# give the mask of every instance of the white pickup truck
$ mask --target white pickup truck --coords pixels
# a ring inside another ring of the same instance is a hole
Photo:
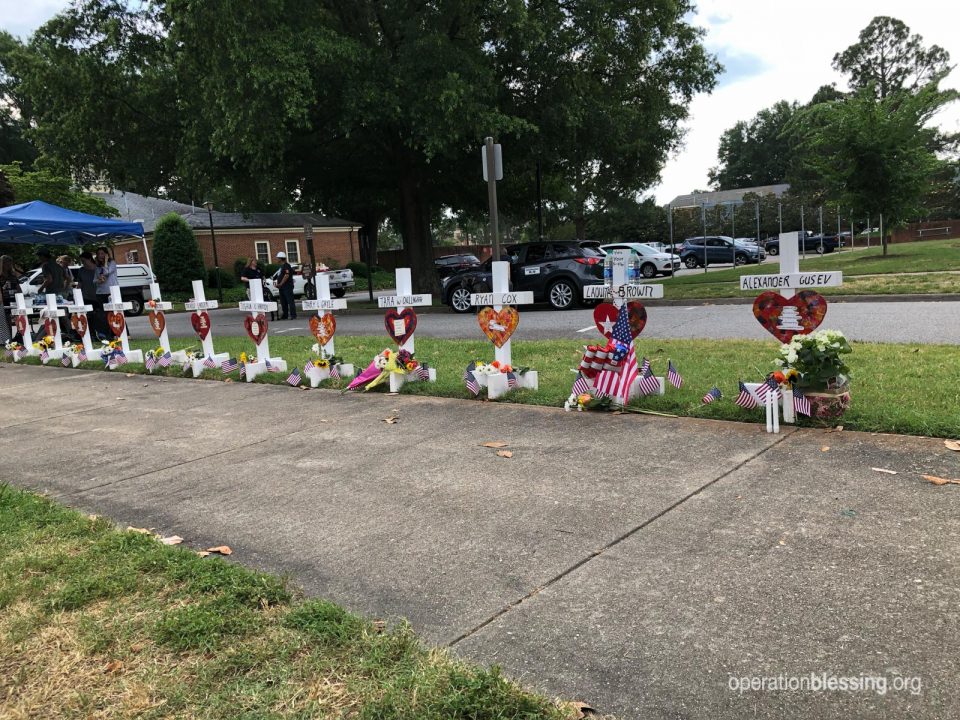
[[[150,282],[156,282],[156,277],[148,266],[144,264],[117,264],[117,276],[123,302],[132,302],[132,308],[124,313],[128,316],[137,316],[142,314],[145,302],[151,298],[150,287]],[[35,268],[19,278],[21,292],[26,296],[36,295],[39,286],[43,280],[40,268]],[[71,265],[70,268],[76,279],[80,265]],[[65,299],[72,301],[72,291],[68,291]],[[42,298],[37,297],[34,301],[38,303],[45,302]]]
[[[338,270],[318,269],[317,276],[323,274],[328,276],[331,295],[336,298],[344,297],[349,288],[353,288],[355,284],[352,270],[348,269]],[[294,267],[294,297],[300,297],[305,295],[306,282],[301,272],[302,266]],[[277,270],[274,274],[264,280],[265,294],[269,293],[270,296],[277,296],[276,284],[279,279],[280,270]],[[312,290],[311,295],[316,291]]]

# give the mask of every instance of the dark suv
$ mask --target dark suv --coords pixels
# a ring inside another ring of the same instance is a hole
[[[749,263],[758,263],[763,259],[764,255],[759,247],[734,240],[726,236],[701,236],[686,239],[680,253],[680,260],[687,268],[691,269],[708,265],[730,263],[736,265],[743,265]]]
[[[834,234],[814,235],[811,231],[807,231],[798,242],[798,249],[802,252],[814,252],[818,254],[824,254],[832,252],[838,248],[844,246],[844,241]],[[779,237],[768,239],[765,244],[766,250],[770,255],[775,256],[779,254],[780,246]]]
[[[434,260],[434,266],[440,279],[442,279],[456,272],[467,269],[479,266],[481,262],[474,254],[455,254],[439,257]]]
[[[533,291],[535,301],[546,301],[555,309],[570,309],[581,300],[584,285],[602,284],[604,255],[595,241],[557,241],[504,246],[505,253],[510,256],[511,291]],[[443,280],[442,300],[458,313],[471,312],[470,297],[472,293],[491,292],[492,286],[491,259],[478,267],[457,272]]]

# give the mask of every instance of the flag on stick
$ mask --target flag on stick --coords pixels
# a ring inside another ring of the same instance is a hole
[[[711,403],[721,398],[723,393],[715,385],[710,391],[703,396],[702,400],[702,404],[706,405]]]
[[[617,372],[606,370],[599,373],[595,381],[595,387],[598,394],[617,396],[624,404],[628,400],[631,386],[639,373],[629,321],[629,315],[626,303],[620,307],[617,320],[611,334],[611,339],[617,342],[618,346],[628,348],[621,368]]]
[[[794,389],[793,404],[795,413],[804,415],[810,418],[811,412],[811,404],[809,399],[800,389]]]
[[[153,356],[148,354],[145,360],[145,368],[151,373],[156,365],[156,361]]]
[[[759,407],[759,404],[754,396],[749,391],[744,383],[740,380],[739,385],[739,395],[734,401],[736,405],[748,409],[753,409]]]
[[[235,371],[239,368],[239,361],[235,358],[231,358],[227,357],[229,358],[221,363],[221,370],[223,374],[228,374]]]
[[[576,395],[588,394],[590,391],[589,383],[583,375],[578,373],[577,377],[574,382],[570,393]]]
[[[476,362],[471,362],[464,371],[463,378],[466,388],[475,396],[479,394],[480,390],[479,384],[473,372],[476,368]]]
[[[329,373],[331,378],[338,380],[342,378],[341,377],[337,364],[332,364],[331,363]]]
[[[654,375],[648,364],[646,370],[640,377],[639,386],[639,393],[644,396],[652,394],[659,393],[660,389],[660,385],[659,381]]]
[[[296,387],[300,385],[302,381],[302,377],[299,368],[295,367],[287,378],[287,383],[292,386]]]
[[[202,363],[203,367],[209,369],[213,369],[217,367],[216,363],[211,356],[207,356]]]
[[[667,380],[677,389],[682,389],[683,381],[682,377],[676,369],[671,360],[668,360],[668,373]]]
[[[765,403],[768,394],[773,393],[775,397],[779,397],[779,383],[771,376],[766,379],[757,389],[756,392],[761,402]]]
[[[158,361],[159,366],[165,368],[169,367],[172,363],[172,355],[169,351],[165,351]]]

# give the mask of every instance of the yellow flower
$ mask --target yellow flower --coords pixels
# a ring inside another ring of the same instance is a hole
[[[245,352],[241,352],[240,357],[240,362],[244,364],[248,363],[247,362],[247,356]]]

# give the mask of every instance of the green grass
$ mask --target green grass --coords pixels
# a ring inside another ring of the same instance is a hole
[[[842,423],[849,429],[945,437],[960,436],[960,345],[853,343],[854,352],[849,358],[853,381],[853,403]],[[668,387],[666,395],[635,400],[631,407],[681,415],[752,422],[762,422],[763,414],[734,406],[738,380],[759,381],[771,369],[778,345],[775,341],[723,340],[644,340],[640,337],[637,354],[650,358],[657,374],[665,374],[667,359],[671,358],[686,380],[681,391]],[[574,340],[520,341],[512,348],[515,367],[530,366],[539,372],[539,390],[517,390],[500,401],[561,407],[568,396],[584,346]],[[471,359],[492,360],[492,346],[486,341],[417,339],[417,357],[437,368],[437,383],[408,383],[401,393],[468,399],[473,397],[462,384],[462,372]],[[337,336],[337,353],[361,370],[386,346],[386,338]],[[309,358],[312,338],[278,337],[270,338],[271,353],[301,367]],[[253,344],[246,338],[217,337],[216,348],[237,357],[241,351],[253,352]],[[724,400],[703,407],[699,399],[715,384],[724,392]],[[268,373],[255,381],[285,385],[286,373]],[[326,381],[323,387],[342,388],[346,382]],[[212,380],[224,378],[218,370],[203,373]],[[189,347],[187,340],[173,340],[174,349]],[[135,342],[134,347],[147,348],[147,343]],[[101,363],[86,363],[91,368],[103,367]],[[169,374],[180,375],[180,371],[171,369]]]
[[[118,530],[104,519],[84,515],[32,494],[0,484],[0,714],[4,717],[85,718],[291,718],[342,717],[384,720],[573,718],[570,708],[529,693],[503,677],[498,670],[472,667],[424,646],[403,622],[385,629],[324,600],[302,600],[284,580],[211,557],[202,558],[186,548],[163,546],[150,535]]]

